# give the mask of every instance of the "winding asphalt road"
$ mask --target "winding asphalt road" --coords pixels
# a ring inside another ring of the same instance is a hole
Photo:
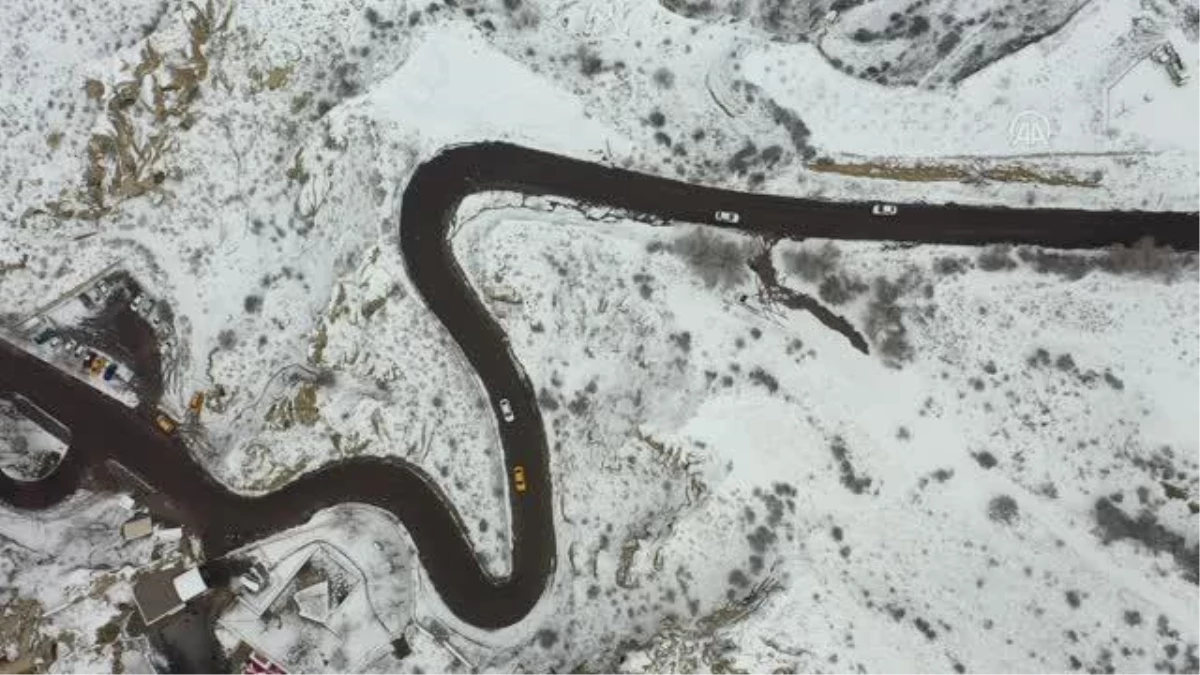
[[[1064,248],[1090,248],[1135,241],[1146,236],[1179,249],[1196,250],[1200,232],[1196,213],[1095,212],[1067,210],[1018,210],[954,206],[904,205],[895,217],[872,217],[869,203],[836,203],[740,193],[689,185],[496,142],[451,148],[419,167],[404,192],[399,239],[407,271],[427,304],[450,332],[478,374],[493,401],[509,398],[517,418],[509,424],[496,415],[508,473],[523,465],[530,488],[524,493],[508,490],[512,516],[513,573],[505,579],[489,578],[474,556],[457,513],[428,474],[400,459],[363,458],[328,464],[267,495],[252,497],[230,492],[194,461],[181,440],[158,433],[146,411],[134,411],[14,346],[0,339],[0,391],[16,394],[51,414],[71,431],[71,445],[61,464],[44,479],[25,483],[0,474],[0,500],[19,509],[45,509],[75,492],[90,469],[111,461],[119,463],[171,500],[186,525],[201,537],[206,555],[214,557],[269,534],[302,523],[318,510],[344,501],[371,504],[393,513],[411,533],[426,571],[445,604],[462,620],[482,628],[500,628],[522,619],[540,598],[555,567],[555,540],[547,445],[533,387],[510,350],[504,332],[477,297],[455,259],[447,235],[459,203],[467,194],[496,190],[559,196],[647,214],[663,221],[711,223],[715,210],[737,211],[742,217],[737,229],[765,235],[792,238],[812,237],[978,245],[998,242],[1036,244]]]

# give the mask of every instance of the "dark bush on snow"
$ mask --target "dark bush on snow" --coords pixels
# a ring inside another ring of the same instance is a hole
[[[536,638],[540,646],[547,649],[554,646],[558,640],[558,635],[555,631],[548,629],[542,629],[536,634]]]
[[[869,339],[874,343],[887,364],[894,367],[911,360],[913,355],[913,349],[907,339],[907,329],[903,321],[904,308],[898,303],[907,284],[913,283],[914,279],[907,277],[895,281],[882,277],[877,277],[872,284],[873,296],[868,304],[865,331]]]
[[[1194,254],[1175,251],[1169,247],[1156,245],[1153,237],[1144,237],[1129,248],[1119,243],[1109,248],[1106,256],[1100,259],[1099,266],[1106,271],[1115,274],[1128,274],[1137,276],[1156,277],[1169,281],[1176,279],[1185,271],[1194,270],[1196,266],[1196,258]]]
[[[1007,495],[1000,495],[990,500],[988,507],[988,516],[991,520],[1005,524],[1011,524],[1015,522],[1019,515],[1019,508],[1015,499]]]
[[[834,305],[840,305],[853,299],[868,290],[868,286],[859,278],[835,274],[825,278],[819,287],[818,294],[822,301]]]
[[[653,80],[656,85],[664,89],[669,89],[673,87],[675,82],[675,76],[672,71],[664,67],[660,67],[653,73]]]
[[[768,98],[767,105],[774,122],[784,128],[791,140],[797,154],[805,161],[811,161],[816,155],[816,150],[809,144],[810,130],[795,112],[776,103]]]
[[[802,247],[784,254],[784,262],[788,271],[811,283],[815,283],[828,276],[837,269],[840,258],[840,250],[829,241],[814,249]]]
[[[690,232],[674,240],[670,245],[670,250],[688,263],[689,267],[701,277],[709,287],[719,286],[728,287],[744,281],[747,277],[749,252],[747,245],[697,226]]]
[[[992,245],[982,250],[977,259],[978,266],[983,270],[990,271],[1010,270],[1016,267],[1016,263],[1010,255],[1011,247],[1007,245]]]

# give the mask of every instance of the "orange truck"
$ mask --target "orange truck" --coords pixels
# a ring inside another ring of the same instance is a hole
[[[191,415],[198,417],[202,410],[205,399],[205,394],[201,391],[196,391],[190,399],[188,406],[188,410]]]
[[[178,429],[178,423],[165,413],[160,411],[156,413],[155,422],[160,431],[167,435],[171,435]]]

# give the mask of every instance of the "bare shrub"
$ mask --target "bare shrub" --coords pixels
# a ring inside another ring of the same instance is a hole
[[[1102,252],[1060,250],[1029,246],[1017,248],[1016,256],[1038,273],[1056,275],[1069,280],[1078,280],[1098,269],[1113,274],[1159,279],[1168,282],[1178,279],[1183,273],[1196,271],[1196,257],[1194,253],[1176,251],[1166,246],[1157,246],[1152,237],[1144,237],[1131,246],[1114,244]],[[978,258],[979,268],[989,271],[1012,269],[1017,264],[1009,255],[1010,246],[992,246],[982,252]]]
[[[729,287],[744,281],[748,275],[749,247],[744,243],[718,234],[702,227],[696,227],[686,234],[675,239],[669,247],[672,252],[687,262],[690,268],[700,276],[708,287],[720,286]]]
[[[1029,247],[1022,247],[1017,252],[1018,257],[1039,273],[1046,274],[1055,274],[1070,280],[1078,280],[1085,276],[1097,266],[1097,259],[1077,253]]]
[[[991,271],[1010,270],[1016,267],[1016,263],[1010,255],[1011,247],[1008,245],[993,245],[987,247],[980,252],[977,259],[977,263],[980,268],[986,271]]]
[[[793,144],[796,153],[805,161],[811,161],[816,155],[816,150],[809,145],[810,131],[800,117],[792,110],[779,105],[772,100],[768,99],[767,106],[774,122],[782,127],[787,133]]]
[[[554,646],[558,640],[558,633],[549,629],[542,629],[536,634],[536,638],[540,646],[544,649],[548,649]]]
[[[581,73],[588,77],[592,77],[604,70],[604,62],[598,53],[586,46],[580,46],[577,51],[576,56],[579,62],[579,68]]]
[[[759,367],[756,367],[747,374],[750,380],[763,386],[771,393],[775,393],[779,388],[778,380],[768,372]]]
[[[943,256],[935,260],[933,266],[934,271],[940,275],[950,275],[962,273],[968,270],[970,266],[970,262],[967,258],[960,256]]]
[[[828,276],[837,269],[840,259],[841,251],[831,242],[826,242],[818,248],[801,247],[784,254],[784,262],[788,271],[799,276],[810,283],[815,283]]]
[[[988,507],[988,516],[991,520],[1005,524],[1013,524],[1017,519],[1019,515],[1019,508],[1015,499],[1007,495],[1000,495],[990,500]]]
[[[664,89],[669,89],[673,87],[675,82],[675,76],[672,71],[665,67],[660,67],[653,73],[653,80],[656,85]]]
[[[1174,281],[1185,271],[1195,269],[1196,255],[1176,251],[1166,246],[1158,247],[1152,237],[1144,237],[1130,247],[1119,244],[1114,245],[1107,250],[1107,254],[1099,259],[1099,266],[1109,273],[1161,278],[1167,281]]]
[[[841,484],[854,494],[862,494],[872,485],[872,479],[867,476],[858,474],[849,457],[849,450],[841,436],[834,436],[830,443],[830,451],[839,465],[841,474],[840,478]]]
[[[911,271],[898,280],[890,280],[881,276],[876,278],[872,284],[872,296],[867,308],[865,332],[889,366],[896,367],[912,359],[913,351],[907,337],[907,329],[903,320],[904,308],[899,302],[906,289],[919,284],[919,277]]]
[[[825,278],[818,288],[818,294],[822,301],[834,305],[842,305],[867,291],[868,287],[860,278],[847,275],[834,274]]]

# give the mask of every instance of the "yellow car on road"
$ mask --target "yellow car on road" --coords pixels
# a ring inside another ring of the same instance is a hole
[[[527,485],[523,466],[518,465],[513,468],[513,477],[514,487],[517,493],[524,493],[527,489]]]
[[[164,413],[158,412],[155,417],[155,423],[160,431],[167,435],[172,435],[177,429],[178,425],[176,421]]]

